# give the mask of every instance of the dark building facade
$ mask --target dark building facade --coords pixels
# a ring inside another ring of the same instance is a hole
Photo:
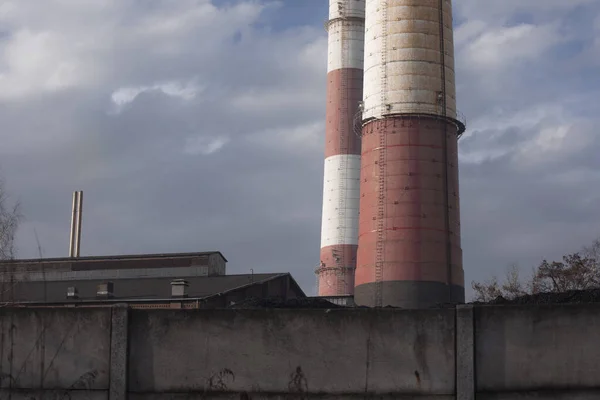
[[[18,305],[79,306],[97,306],[127,303],[132,307],[143,308],[189,308],[226,307],[249,298],[279,298],[287,300],[306,296],[289,273],[265,273],[233,275],[226,275],[226,259],[219,251],[214,252],[165,254],[134,255],[95,257],[15,260],[0,263],[0,301],[6,304]]]

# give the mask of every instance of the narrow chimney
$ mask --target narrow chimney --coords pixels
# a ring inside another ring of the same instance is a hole
[[[79,257],[80,255],[81,234],[82,226],[83,199],[83,192],[79,190],[78,195],[77,220],[77,224],[76,229],[77,235],[75,253],[75,257]]]
[[[324,157],[324,177],[321,230],[320,264],[316,271],[318,278],[318,296],[354,295],[355,274],[358,235],[361,144],[360,135],[360,102],[363,92],[365,25],[365,0],[329,0],[329,19],[327,23],[328,37],[327,84],[326,90],[327,96]]]
[[[69,257],[74,258],[79,257],[80,253],[81,226],[82,220],[82,205],[83,191],[74,191],[73,194],[72,217],[71,222],[70,240],[69,251]]]
[[[76,233],[75,228],[76,230],[76,212],[77,204],[78,192],[73,192],[72,210],[71,223],[70,235],[69,252],[69,257],[74,257],[74,252],[75,254],[74,248]]]

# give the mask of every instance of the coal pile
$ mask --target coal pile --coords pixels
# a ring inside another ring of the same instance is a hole
[[[486,303],[473,303],[476,304],[504,305],[532,305],[555,304],[571,304],[594,303],[600,303],[600,289],[592,289],[588,290],[578,290],[555,293],[541,293],[533,295],[526,295],[511,299],[500,297]]]
[[[284,300],[280,298],[250,298],[230,306],[227,308],[238,309],[263,309],[268,308],[291,309],[322,309],[347,308],[343,306],[334,304],[324,299],[316,298],[303,298]]]

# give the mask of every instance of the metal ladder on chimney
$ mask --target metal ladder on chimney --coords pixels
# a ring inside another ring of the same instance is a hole
[[[340,105],[338,127],[339,125],[339,146],[340,154],[339,159],[338,184],[338,222],[339,224],[337,233],[342,242],[345,242],[347,227],[347,194],[348,168],[347,151],[349,146],[348,139],[348,113],[349,109],[348,105],[349,99],[349,74],[346,65],[346,59],[349,53],[349,41],[347,37],[346,16],[345,1],[339,1],[338,6],[340,17],[340,35],[341,59],[340,80]],[[336,255],[336,295],[344,295],[348,294],[346,288],[346,270],[348,266],[347,254],[342,251],[341,254]]]
[[[450,203],[449,198],[450,194],[449,179],[448,141],[447,116],[447,98],[446,75],[446,56],[444,24],[444,0],[439,0],[439,17],[440,56],[441,100],[440,104],[444,127],[444,144],[443,148],[444,174],[444,205],[446,240],[446,264],[447,272],[446,276],[448,291],[448,302],[452,302],[453,298],[452,293],[452,243],[451,239],[452,233],[450,218]]]
[[[378,182],[377,232],[375,270],[375,290],[374,307],[383,307],[383,277],[385,258],[385,232],[386,228],[385,224],[386,198],[386,135],[384,127],[386,123],[384,118],[383,122],[384,126],[379,125],[379,150],[378,165],[379,169]],[[387,61],[388,9],[388,0],[381,0],[380,8],[381,22],[381,91],[380,95],[382,117],[388,112],[387,98]]]

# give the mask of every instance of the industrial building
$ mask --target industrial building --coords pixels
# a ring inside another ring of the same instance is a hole
[[[289,273],[255,273],[236,275],[226,275],[226,259],[219,251],[214,252],[132,255],[119,256],[16,260],[0,262],[1,302],[13,305],[94,306],[111,305],[115,303],[126,303],[135,308],[204,308],[227,307],[250,298],[278,298],[285,300],[307,297]]]
[[[419,308],[447,302],[464,302],[464,277],[461,246],[458,175],[458,139],[465,129],[465,122],[456,108],[452,5],[450,0],[330,0],[326,151],[321,242],[321,266],[317,269],[320,296],[353,295],[356,305]],[[362,77],[362,102],[357,101],[360,91],[356,86]],[[360,143],[353,137],[355,132],[361,137]],[[347,287],[352,280],[355,289]],[[364,45],[363,58],[359,55]]]
[[[185,253],[80,257],[83,204],[83,191],[74,191],[73,196],[69,250],[69,257],[10,260],[0,262],[0,303],[13,306],[70,306],[110,306],[116,303],[125,303],[134,308],[225,308],[253,299],[276,299],[283,301],[306,298],[305,294],[289,273],[256,273],[233,275],[226,275],[227,260],[220,251]]]

